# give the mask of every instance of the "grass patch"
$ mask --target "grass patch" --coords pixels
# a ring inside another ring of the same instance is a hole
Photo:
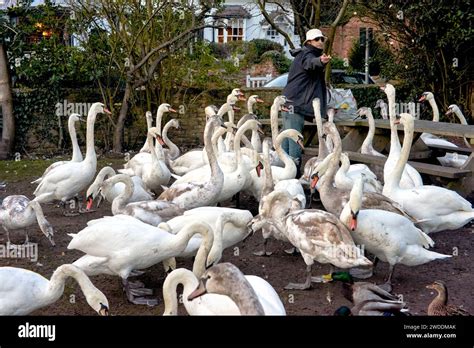
[[[8,182],[12,183],[19,182],[26,180],[31,181],[41,176],[45,170],[47,168],[56,161],[67,160],[67,158],[55,158],[50,160],[19,160],[21,161],[10,160],[0,161],[0,182]],[[111,166],[120,169],[125,162],[123,158],[105,158],[103,157],[98,160],[97,171],[98,171],[105,166]]]

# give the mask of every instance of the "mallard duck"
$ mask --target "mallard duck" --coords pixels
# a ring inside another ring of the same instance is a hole
[[[438,280],[425,287],[427,288],[436,290],[438,294],[428,306],[428,316],[468,316],[471,314],[464,309],[460,307],[448,304],[448,292],[446,284],[442,281]]]
[[[322,278],[323,282],[338,281],[342,281],[342,293],[345,298],[354,304],[352,310],[345,306],[340,307],[335,311],[334,315],[381,315],[385,316],[398,315],[406,315],[405,303],[396,296],[386,291],[373,283],[367,282],[355,282],[349,272],[344,272],[340,271],[325,275]]]

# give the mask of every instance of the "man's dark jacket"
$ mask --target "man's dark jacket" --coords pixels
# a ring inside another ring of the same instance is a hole
[[[283,91],[284,95],[293,102],[289,103],[294,107],[294,112],[305,116],[306,119],[312,121],[314,117],[314,112],[312,104],[313,99],[317,97],[321,100],[321,113],[322,117],[326,117],[326,111],[327,97],[324,70],[325,65],[321,62],[320,57],[323,52],[322,50],[310,45],[306,45],[303,47],[290,52],[295,58],[290,68],[287,84]]]

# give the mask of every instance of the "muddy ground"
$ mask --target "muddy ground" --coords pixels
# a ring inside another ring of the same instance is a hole
[[[402,295],[413,315],[425,315],[428,305],[435,295],[434,291],[424,287],[435,280],[443,280],[448,285],[450,303],[460,305],[474,314],[474,300],[472,284],[474,284],[474,229],[471,225],[454,231],[445,231],[430,235],[437,243],[432,250],[440,253],[457,255],[447,260],[436,261],[416,267],[397,266],[393,280],[393,293]],[[260,276],[267,280],[279,294],[289,315],[331,315],[338,306],[351,304],[341,295],[341,284],[313,284],[313,288],[305,291],[286,290],[282,288],[290,281],[303,282],[305,273],[305,265],[301,256],[288,255],[283,251],[290,246],[272,239],[269,243],[269,249],[275,252],[269,257],[257,257],[251,253],[262,247],[262,235],[257,233],[232,249],[225,250],[221,261],[232,262],[242,270],[244,274]],[[45,215],[55,228],[56,247],[52,247],[36,226],[29,228],[30,241],[38,243],[38,261],[34,262],[24,259],[0,258],[0,266],[9,266],[27,268],[49,278],[55,269],[62,264],[71,263],[82,255],[82,252],[66,249],[71,238],[66,233],[76,233],[86,226],[87,221],[111,215],[110,204],[103,202],[100,208],[94,212],[74,217],[64,217],[58,207],[49,204],[44,206]],[[154,290],[154,295],[160,301],[157,307],[130,304],[123,293],[119,277],[99,275],[91,278],[94,284],[105,293],[109,301],[111,315],[162,315],[164,308],[161,289],[165,276],[162,265],[158,264],[148,269],[146,273],[138,278]],[[72,280],[67,280],[64,296],[55,304],[34,312],[35,315],[94,315],[93,311],[87,304],[77,284]],[[6,191],[0,191],[0,198],[10,195],[23,194],[31,198],[35,187],[29,177],[21,181],[7,184]],[[389,266],[381,261],[377,266],[376,273],[370,280],[376,283],[382,283]],[[255,201],[242,197],[242,209],[248,208],[255,214],[257,206]],[[328,266],[316,264],[313,268],[313,275],[328,272]],[[178,267],[192,268],[192,260],[178,260]],[[23,233],[12,234],[12,241],[23,242]],[[0,243],[5,245],[6,239],[3,230],[0,236]],[[180,305],[180,313],[185,314],[184,306]],[[228,202],[227,206],[233,206],[233,202]],[[473,202],[474,196],[468,199]]]

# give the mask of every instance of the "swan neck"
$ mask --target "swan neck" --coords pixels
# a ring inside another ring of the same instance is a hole
[[[253,106],[255,102],[250,99],[247,102],[248,113],[251,114],[255,113],[253,111]]]
[[[58,267],[53,274],[49,282],[48,295],[51,299],[57,300],[63,294],[64,290],[64,285],[67,278],[70,277],[74,278],[78,283],[81,289],[86,296],[92,291],[96,289],[90,280],[85,274],[85,273],[75,266],[69,264]]]
[[[411,148],[413,137],[413,128],[411,124],[409,125],[405,125],[404,130],[404,139],[402,149],[393,171],[389,177],[388,182],[384,183],[392,188],[398,187],[406,164],[407,163]]]
[[[278,106],[276,105],[272,105],[270,113],[271,122],[271,126],[272,142],[276,150],[276,141],[279,134],[278,115]]]
[[[439,122],[439,110],[436,102],[433,97],[432,99],[429,100],[430,106],[432,107],[433,113],[433,122]]]
[[[89,112],[87,119],[86,143],[86,159],[90,161],[94,159],[96,160],[96,154],[94,145],[95,141],[94,136],[94,128],[97,115],[97,112],[92,109]]]
[[[68,128],[72,145],[73,154],[72,155],[72,161],[77,162],[82,161],[82,156],[80,148],[77,140],[77,136],[75,126],[75,122],[71,117],[68,121]]]
[[[190,271],[186,269],[182,268],[174,271],[169,274],[166,278],[163,285],[163,299],[165,307],[164,315],[178,315],[178,307],[177,286],[182,283],[183,287],[183,300],[197,287],[199,283],[195,275]]]
[[[112,205],[112,211],[117,212],[123,209],[130,200],[133,194],[134,188],[134,184],[130,177],[126,175],[122,176],[117,176],[111,179],[112,186],[119,182],[124,183],[125,189],[113,200]]]

